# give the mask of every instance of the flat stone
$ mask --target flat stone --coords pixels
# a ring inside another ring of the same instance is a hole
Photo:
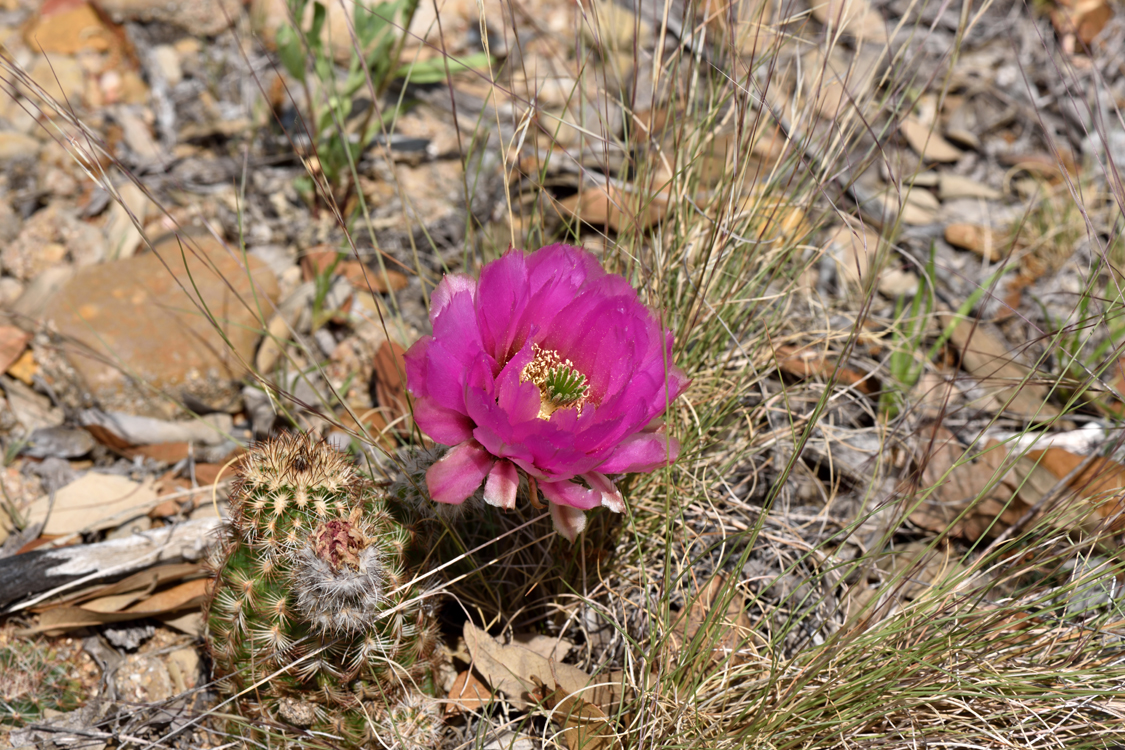
[[[159,391],[178,400],[190,399],[218,411],[227,411],[238,402],[240,387],[237,382],[246,372],[242,363],[251,361],[264,324],[258,318],[258,310],[272,311],[278,292],[276,277],[263,262],[251,256],[244,260],[210,236],[189,233],[182,252],[174,234],[157,241],[154,252],[79,269],[47,306],[43,317],[54,324],[64,342],[62,350],[104,408],[166,419],[177,414],[177,406],[158,395]]]
[[[37,156],[40,147],[40,142],[32,136],[16,131],[1,131],[0,136],[0,162],[5,162],[15,158],[24,158]]]
[[[75,58],[61,55],[53,55],[49,58],[40,55],[29,69],[29,75],[48,96],[60,107],[80,107],[85,103],[86,74],[81,65]],[[28,92],[32,99],[42,100],[37,91],[29,90]]]
[[[241,16],[242,0],[100,0],[99,6],[114,22],[121,23],[126,21],[163,22],[178,26],[194,36],[214,36],[227,28]]]
[[[114,677],[118,697],[122,702],[135,704],[156,703],[167,700],[173,693],[173,683],[167,667],[160,659],[154,656],[131,653],[117,670]]]

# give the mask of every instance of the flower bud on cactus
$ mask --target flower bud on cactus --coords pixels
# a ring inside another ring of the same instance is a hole
[[[254,447],[242,461],[239,480],[232,494],[230,526],[219,556],[207,611],[209,642],[217,676],[225,693],[238,696],[239,707],[249,717],[264,717],[303,728],[332,733],[356,745],[384,735],[397,712],[418,713],[416,707],[430,703],[437,633],[432,615],[404,567],[413,533],[393,515],[383,496],[364,479],[346,457],[324,443],[294,433]],[[411,747],[394,737],[381,744]],[[441,725],[431,721],[433,737]]]

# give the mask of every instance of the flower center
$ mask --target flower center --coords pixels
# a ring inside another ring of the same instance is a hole
[[[543,349],[533,344],[535,358],[521,371],[520,378],[521,382],[532,382],[540,389],[541,403],[538,418],[547,420],[557,409],[574,407],[580,412],[589,395],[589,387],[586,376],[579,371],[570,360],[564,359],[554,350]]]

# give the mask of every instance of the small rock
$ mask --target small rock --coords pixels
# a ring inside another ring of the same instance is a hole
[[[1000,261],[1011,242],[1005,233],[998,232],[988,227],[965,223],[949,224],[944,231],[944,238],[949,244],[959,248],[968,250],[993,262]]]
[[[0,131],[0,162],[6,162],[13,159],[32,157],[36,156],[40,148],[40,143],[35,137],[14,131]]]
[[[157,45],[151,49],[151,59],[158,72],[162,76],[169,86],[174,86],[181,82],[183,77],[179,54],[172,45]]]
[[[979,198],[987,200],[998,200],[1003,196],[999,191],[978,180],[950,173],[942,173],[939,180],[938,191],[940,200],[945,201],[967,198]]]
[[[90,452],[97,443],[87,430],[58,426],[34,430],[29,437],[27,444],[21,454],[36,458],[46,458],[50,457],[67,458],[77,458]]]
[[[162,661],[157,657],[139,654],[130,654],[115,672],[114,679],[119,699],[124,702],[137,704],[144,703],[158,703],[166,700],[173,695],[173,686],[169,671]]]
[[[37,429],[60,425],[64,420],[64,415],[61,409],[52,405],[50,399],[36,392],[29,387],[20,382],[5,376],[0,378],[7,397],[9,408],[25,431],[29,433]]]
[[[49,268],[40,274],[25,287],[23,292],[11,306],[12,312],[29,320],[40,320],[48,303],[71,278],[75,272],[74,268],[68,265]]]
[[[122,201],[113,201],[105,227],[105,240],[109,258],[114,259],[130,258],[136,253],[142,242],[141,232],[133,222],[134,217],[143,227],[149,211],[153,209],[153,204],[138,185],[129,180],[117,189]]]
[[[42,492],[49,494],[54,493],[78,479],[80,475],[76,472],[68,461],[61,458],[49,457],[37,463],[28,462],[26,472],[41,479]]]
[[[85,103],[86,73],[76,58],[67,56],[53,55],[49,58],[39,55],[28,71],[30,77],[59,107],[80,107]],[[23,92],[35,101],[44,101],[37,91],[29,90]]]
[[[241,15],[242,0],[100,0],[99,6],[115,23],[122,23],[126,21],[161,22],[178,26],[193,36],[213,36],[228,28]]]
[[[201,661],[197,652],[194,648],[184,647],[171,652],[164,657],[176,694],[195,688],[199,681]]]
[[[63,202],[55,202],[36,213],[26,222],[13,242],[6,245],[0,253],[0,258],[7,273],[22,281],[30,281],[46,271],[58,267],[68,254],[82,265],[99,262],[104,254],[104,242],[96,228],[79,220],[73,210],[63,207]]]
[[[259,308],[271,309],[277,295],[276,279],[264,263],[253,257],[247,259],[249,271],[240,258],[208,234],[187,235],[183,246],[197,248],[183,253],[174,235],[156,243],[156,252],[80,269],[48,304],[44,319],[53,322],[65,342],[62,349],[105,408],[139,415],[168,418],[176,414],[176,406],[149,394],[160,391],[191,398],[215,411],[228,411],[240,395],[236,381],[245,373],[241,363],[251,361],[262,327],[256,312]],[[214,322],[201,312],[210,311]]]
[[[14,304],[24,293],[25,287],[23,283],[13,277],[5,276],[0,279],[0,308],[7,310],[11,309]]]
[[[135,650],[155,633],[155,627],[151,625],[137,625],[133,626],[110,626],[103,629],[102,634],[116,648],[128,650]]]
[[[21,217],[15,212],[10,203],[6,200],[0,200],[0,243],[6,244],[11,242],[18,236],[22,223]]]

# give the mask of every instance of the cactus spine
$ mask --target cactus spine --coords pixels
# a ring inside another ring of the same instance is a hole
[[[345,455],[304,435],[288,434],[254,447],[243,459],[231,501],[229,529],[220,550],[206,615],[215,672],[225,693],[238,696],[240,711],[249,718],[264,718],[339,736],[355,746],[373,741],[384,747],[433,747],[441,722],[435,710],[422,708],[429,706],[438,630],[416,587],[410,585],[405,560],[413,539],[410,529],[394,517],[382,494],[365,481]],[[424,720],[410,722],[408,733],[390,724],[406,708]]]

